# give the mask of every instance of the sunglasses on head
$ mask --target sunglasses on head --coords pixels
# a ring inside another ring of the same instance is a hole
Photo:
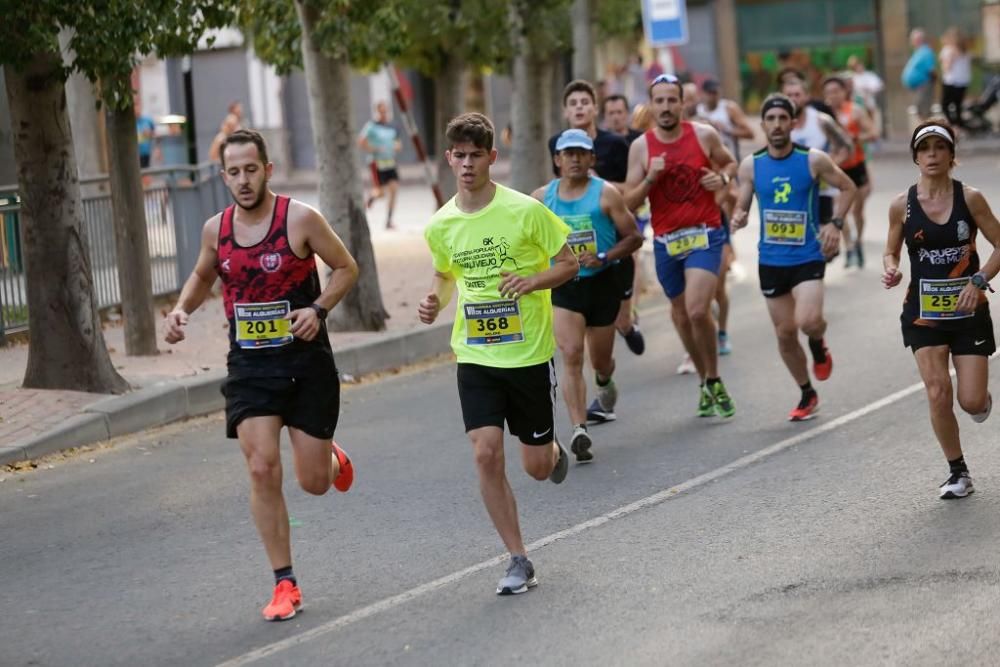
[[[680,82],[679,78],[672,74],[660,74],[651,82],[650,86],[655,85],[663,83],[675,84],[679,84]]]

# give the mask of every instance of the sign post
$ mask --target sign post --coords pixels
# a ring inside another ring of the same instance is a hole
[[[686,0],[643,0],[642,5],[646,41],[652,48],[684,44],[688,42],[688,31],[686,11]]]

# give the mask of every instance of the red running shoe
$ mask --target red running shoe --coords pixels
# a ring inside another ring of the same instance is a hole
[[[811,393],[808,398],[803,398],[800,402],[797,407],[792,410],[789,415],[789,421],[797,422],[810,420],[814,418],[819,410],[819,406],[818,395],[815,393]]]
[[[333,481],[332,485],[337,491],[346,492],[351,488],[354,480],[354,471],[352,462],[348,455],[334,442],[331,443],[333,455],[339,463],[339,472]]]
[[[813,370],[816,380],[821,381],[827,380],[832,375],[833,362],[831,354],[824,341],[823,344],[823,350],[825,357],[825,361],[821,363],[814,361]]]
[[[271,601],[262,611],[264,618],[269,621],[281,621],[293,618],[301,608],[302,596],[299,587],[290,580],[284,579],[277,584]]]

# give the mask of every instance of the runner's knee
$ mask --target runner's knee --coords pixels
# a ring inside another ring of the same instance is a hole
[[[933,412],[947,412],[952,410],[953,402],[952,387],[949,379],[935,379],[926,383],[926,390],[930,407]]]
[[[962,410],[969,414],[980,414],[984,412],[988,404],[988,399],[985,394],[975,393],[970,392],[964,393],[959,389],[958,398],[958,402]]]
[[[280,459],[278,456],[268,453],[256,452],[251,452],[246,455],[248,468],[251,480],[254,486],[276,486],[280,489],[282,472],[281,468]]]
[[[545,454],[552,451],[552,446],[550,442],[548,445],[543,446],[533,447],[531,453],[523,457],[523,466],[526,473],[533,478],[539,481],[543,481],[547,479],[552,472],[553,462],[551,456],[546,456]]]
[[[306,475],[302,474],[299,475],[299,484],[303,491],[312,495],[323,495],[327,493],[330,487],[332,481],[325,472],[315,471]]]
[[[492,475],[503,474],[504,468],[504,459],[502,446],[496,447],[480,443],[475,445],[474,454],[474,458],[476,466],[480,473],[484,475]]]

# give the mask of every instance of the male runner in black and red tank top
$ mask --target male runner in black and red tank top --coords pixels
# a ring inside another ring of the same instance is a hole
[[[292,570],[288,514],[282,492],[279,436],[282,426],[288,427],[298,480],[304,491],[321,496],[333,485],[339,491],[348,491],[354,478],[351,461],[332,440],[339,414],[339,380],[325,324],[328,309],[337,304],[357,280],[357,264],[319,212],[298,201],[274,194],[267,185],[272,171],[263,137],[253,130],[239,130],[224,140],[221,153],[224,179],[236,203],[207,221],[203,229],[201,250],[194,270],[184,286],[175,309],[165,317],[166,341],[172,344],[183,340],[189,315],[204,302],[218,274],[223,283],[223,296],[229,327],[228,379],[225,384],[227,437],[239,439],[251,477],[251,509],[277,581],[272,601],[262,610],[267,621],[293,618],[303,599]],[[321,291],[315,256],[319,256],[333,271],[327,286]]]

